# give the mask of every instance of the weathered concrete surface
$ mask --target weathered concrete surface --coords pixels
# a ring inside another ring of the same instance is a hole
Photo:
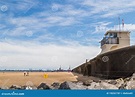
[[[124,78],[132,75],[135,71],[135,46],[130,46],[132,47],[127,47],[113,51],[98,55],[98,56],[88,62],[85,63],[79,66],[72,70],[74,72],[89,76],[95,76],[103,78],[111,79],[118,78],[122,78],[120,77]]]

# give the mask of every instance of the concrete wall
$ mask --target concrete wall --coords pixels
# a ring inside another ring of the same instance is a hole
[[[94,76],[106,78],[113,78],[126,77],[132,75],[135,71],[135,46],[131,46],[133,47],[128,47],[124,48],[109,52],[99,55],[95,58],[86,63],[82,64],[83,65],[76,67],[78,68],[73,69],[73,72],[79,73],[85,75],[90,76]],[[108,59],[103,59],[103,57],[108,57]]]

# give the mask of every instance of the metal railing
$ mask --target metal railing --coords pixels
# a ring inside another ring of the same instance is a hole
[[[119,44],[119,38],[117,36],[116,38],[112,37],[104,37],[101,41],[101,46],[103,46],[105,44]]]

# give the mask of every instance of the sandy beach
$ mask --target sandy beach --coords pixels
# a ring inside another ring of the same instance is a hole
[[[0,86],[8,86],[8,87],[12,85],[21,85],[19,86],[26,85],[32,85],[37,86],[41,83],[43,82],[48,84],[49,85],[50,85],[55,82],[57,82],[61,83],[65,81],[77,81],[76,76],[72,75],[74,74],[70,72],[29,72],[29,76],[24,76],[24,72],[0,72]],[[46,79],[44,76],[45,74],[49,76]]]

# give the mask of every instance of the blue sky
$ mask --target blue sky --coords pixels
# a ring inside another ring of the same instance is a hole
[[[73,68],[79,65],[85,61],[85,59],[90,59],[97,55],[100,51],[100,46],[99,42],[102,38],[107,30],[118,30],[118,17],[120,17],[120,21],[124,18],[124,30],[128,30],[131,31],[131,44],[134,44],[134,40],[135,36],[134,32],[135,30],[135,1],[131,0],[72,0],[0,0],[0,46],[1,44],[0,51],[1,54],[0,57],[1,64],[0,65],[2,69],[30,69],[28,68],[35,69],[57,69],[60,65],[65,69],[69,67]]]

